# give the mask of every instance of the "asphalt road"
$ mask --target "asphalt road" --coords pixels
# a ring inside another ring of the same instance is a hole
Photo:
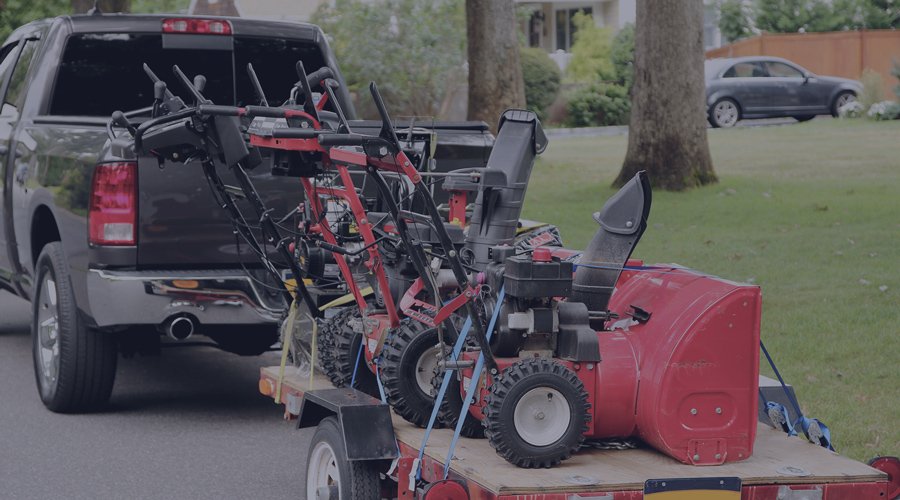
[[[243,358],[206,347],[165,349],[160,357],[120,359],[116,382],[109,408],[105,412],[82,415],[58,415],[45,410],[37,395],[32,367],[29,329],[30,304],[0,291],[0,499],[44,499],[49,498],[86,499],[228,499],[233,498],[302,499],[307,451],[311,431],[301,431],[282,419],[282,410],[257,392],[258,367],[278,363],[277,353]]]

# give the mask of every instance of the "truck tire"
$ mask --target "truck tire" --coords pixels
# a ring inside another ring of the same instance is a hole
[[[113,387],[117,363],[117,344],[110,333],[89,328],[83,322],[77,311],[67,258],[60,242],[51,242],[43,248],[37,260],[35,271],[35,284],[32,305],[32,341],[34,369],[38,391],[44,405],[53,412],[64,413],[73,413],[97,410],[108,401]]]
[[[409,422],[420,427],[425,427],[433,410],[436,392],[433,387],[434,372],[442,353],[436,328],[428,328],[419,322],[407,319],[389,332],[382,353],[381,375],[387,401],[397,414]]]
[[[381,498],[380,475],[375,463],[367,461],[349,461],[346,457],[344,440],[336,418],[328,417],[319,422],[311,442],[307,462],[306,493],[305,497],[309,500],[326,499],[351,500]]]
[[[519,361],[505,369],[494,381],[485,400],[484,415],[485,434],[495,451],[512,464],[525,468],[549,468],[570,457],[582,444],[591,418],[587,392],[576,374],[561,364],[546,358],[533,358]]]
[[[444,397],[439,407],[437,418],[439,423],[451,429],[455,429],[458,422],[459,415],[463,404],[463,392],[465,389],[455,375],[454,375],[450,382]],[[465,420],[461,429],[460,435],[468,438],[479,439],[484,438],[484,427],[482,423],[470,413],[467,412]],[[438,367],[434,372],[434,377],[432,382],[435,394],[439,391],[445,373]]]
[[[336,387],[350,387],[355,368],[356,378],[354,388],[375,397],[381,397],[375,376],[368,366],[360,351],[362,340],[362,334],[355,332],[349,323],[356,318],[360,318],[360,311],[354,304],[345,308],[334,316],[324,321],[318,332],[319,337],[318,342],[320,363],[325,374]]]

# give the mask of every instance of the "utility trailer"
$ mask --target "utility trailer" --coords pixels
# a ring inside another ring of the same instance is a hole
[[[382,498],[444,500],[578,500],[698,499],[789,500],[852,500],[897,498],[898,479],[869,466],[759,423],[753,455],[749,460],[717,466],[687,466],[648,448],[622,449],[584,449],[557,467],[546,469],[525,469],[514,466],[499,457],[485,439],[460,439],[454,451],[448,481],[442,481],[444,464],[454,433],[449,429],[434,429],[421,463],[421,479],[429,485],[410,489],[410,477],[426,430],[410,425],[375,398],[353,389],[335,389],[321,373],[311,379],[297,374],[294,368],[274,366],[261,368],[259,388],[263,395],[276,398],[285,406],[285,419],[298,419],[300,428],[319,426],[327,418],[331,427],[336,423],[344,449],[332,453],[335,467],[330,469],[342,478],[319,474],[320,488],[307,489],[307,498],[369,500]],[[374,478],[382,478],[380,491],[355,489],[348,495],[347,472],[357,477],[367,466]],[[317,431],[311,450],[315,450],[324,432]]]

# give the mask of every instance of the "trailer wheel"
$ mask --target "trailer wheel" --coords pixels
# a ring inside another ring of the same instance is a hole
[[[361,317],[359,309],[354,306],[349,306],[324,322],[318,332],[319,336],[318,342],[320,363],[324,372],[336,387],[348,387],[353,379],[354,367],[356,371],[356,379],[354,388],[375,397],[379,397],[378,385],[374,374],[369,368],[360,351],[363,334],[355,332],[350,325],[350,321]]]
[[[68,262],[60,242],[52,242],[45,246],[37,260],[35,271],[34,297],[32,303],[33,320],[32,325],[33,359],[35,376],[40,397],[45,406],[53,412],[68,413],[96,410],[108,401],[113,387],[118,355],[116,342],[110,333],[93,329],[84,324],[78,313],[70,277]]]
[[[443,400],[440,405],[437,418],[440,423],[451,429],[455,429],[463,403],[463,392],[465,389],[458,380],[454,376],[451,380]],[[483,423],[467,412],[460,434],[465,437],[476,439],[485,438]],[[435,394],[439,391],[445,373],[438,366],[435,370],[432,382]]]
[[[494,381],[485,402],[484,413],[485,434],[497,453],[514,465],[526,468],[544,468],[551,467],[570,457],[581,445],[591,417],[588,395],[576,374],[561,364],[545,358],[533,358],[520,361],[508,367]]]
[[[389,332],[383,349],[381,374],[387,400],[396,413],[409,422],[420,427],[426,426],[433,408],[436,392],[433,388],[432,381],[435,368],[438,364],[444,350],[439,344],[437,328],[427,328],[417,321],[404,320],[400,325]]]
[[[336,417],[329,417],[322,420],[318,425],[312,439],[307,461],[306,498],[310,500],[341,500],[376,499],[381,497],[380,476],[374,463],[367,461],[350,461],[346,458],[344,441]]]

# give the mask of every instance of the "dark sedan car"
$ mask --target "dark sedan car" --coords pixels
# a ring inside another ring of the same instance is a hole
[[[708,111],[708,120],[713,127],[733,127],[740,119],[779,117],[792,117],[800,121],[806,121],[816,116],[830,114],[836,117],[841,107],[855,100],[861,89],[861,84],[857,81],[841,78],[817,75],[788,60],[770,57],[742,57],[707,60],[705,66],[706,88],[706,100]]]

